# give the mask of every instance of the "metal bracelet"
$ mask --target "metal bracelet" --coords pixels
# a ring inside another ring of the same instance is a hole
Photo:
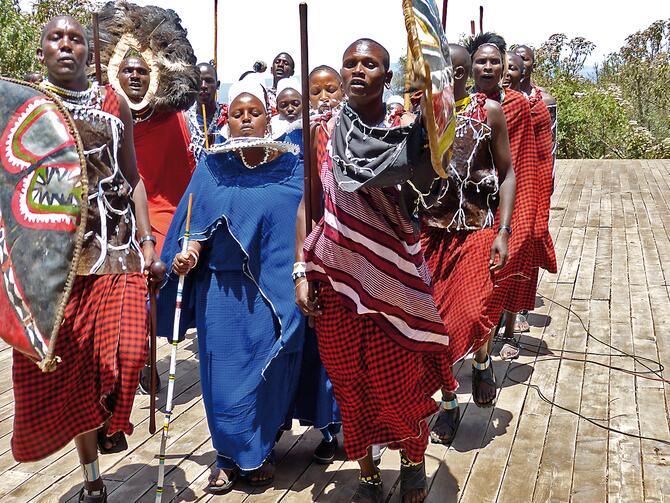
[[[508,234],[510,237],[512,234],[512,229],[510,226],[506,225],[500,225],[498,229],[498,232],[502,231],[500,230],[505,230]]]
[[[157,244],[157,240],[155,236],[151,235],[144,235],[146,236],[142,236],[139,240],[139,245],[142,246],[146,241],[150,241],[155,245]]]

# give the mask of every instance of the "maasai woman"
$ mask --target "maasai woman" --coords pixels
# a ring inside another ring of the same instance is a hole
[[[552,178],[553,166],[551,117],[546,106],[542,101],[542,92],[538,89],[532,88],[530,96],[526,94],[531,111],[531,117],[535,139],[538,209],[533,235],[533,267],[530,281],[517,285],[516,294],[520,300],[515,302],[516,305],[525,305],[525,309],[518,313],[505,313],[504,344],[500,351],[500,356],[504,359],[512,359],[518,356],[520,349],[514,338],[514,333],[530,331],[530,327],[526,319],[528,311],[534,308],[540,267],[552,272],[556,272],[556,262],[554,249],[548,226],[550,201],[553,183]],[[514,52],[507,52],[508,68],[503,83],[503,88],[519,91],[525,74],[524,62],[520,55]]]
[[[410,177],[420,191],[426,189],[415,177],[422,175],[433,181],[435,177],[423,141],[420,120],[407,115],[399,128],[384,129],[385,105],[382,99],[385,87],[392,79],[389,54],[383,46],[371,39],[360,39],[349,46],[344,54],[341,72],[348,101],[337,117],[326,126],[332,133],[331,147],[313,180],[323,186],[326,213],[305,243],[303,259],[304,211],[298,215],[296,251],[296,301],[306,315],[316,316],[316,327],[321,357],[331,379],[342,415],[346,456],[359,461],[361,473],[353,502],[381,502],[384,494],[380,472],[374,465],[370,451],[373,444],[386,444],[401,451],[400,488],[403,503],[424,501],[426,479],[424,456],[428,438],[428,429],[425,419],[437,410],[432,395],[440,386],[439,378],[430,369],[430,355],[445,348],[448,338],[432,296],[431,278],[420,247],[419,237],[401,201]],[[308,298],[305,270],[308,280],[318,282],[318,302]],[[456,390],[456,383],[452,376],[448,390]]]
[[[210,481],[209,490],[218,494],[230,491],[241,474],[253,485],[267,485],[273,480],[274,468],[273,450],[279,430],[291,416],[299,373],[304,330],[303,317],[295,305],[293,289],[290,279],[293,257],[294,236],[287,229],[293,229],[303,186],[303,164],[296,155],[278,153],[262,147],[241,147],[233,152],[206,156],[200,162],[185,194],[194,194],[189,251],[181,255],[180,239],[185,229],[187,197],[180,203],[171,226],[162,257],[173,269],[159,300],[159,317],[167,328],[172,322],[177,274],[189,273],[184,294],[182,317],[183,327],[197,327],[203,400],[217,460],[218,471]],[[228,124],[232,140],[246,137],[263,138],[268,134],[269,117],[263,89],[256,81],[234,83],[230,90]]]
[[[553,189],[553,151],[552,118],[543,97],[543,92],[538,86],[530,86],[528,94],[524,92],[530,106],[533,129],[535,137],[537,182],[538,210],[533,240],[534,252],[532,276],[530,281],[519,288],[518,294],[520,298],[519,305],[525,305],[524,311],[518,314],[510,313],[506,320],[505,335],[510,342],[501,352],[501,356],[511,358],[518,355],[519,349],[513,341],[513,333],[518,332],[527,332],[530,328],[525,316],[527,312],[535,307],[535,299],[540,268],[556,274],[557,268],[554,246],[549,230],[549,220],[551,197]],[[520,54],[527,54],[522,48],[519,52],[509,52],[508,57],[510,62],[505,83],[507,88],[522,92],[522,83],[525,82],[526,63]],[[528,72],[532,71],[532,63]]]
[[[499,312],[500,308],[513,312],[521,310],[518,292],[532,279],[533,235],[538,205],[535,141],[528,102],[521,92],[503,89],[501,85],[506,65],[506,44],[503,38],[494,33],[486,32],[468,40],[466,46],[472,58],[473,76],[475,83],[475,90],[486,95],[487,99],[499,102],[505,116],[516,183],[516,193],[510,231],[509,256],[506,266],[496,274],[496,290],[487,307],[493,312]],[[482,372],[478,385],[478,397],[477,404],[483,406],[494,404],[497,396],[497,387],[490,358],[479,368]],[[493,339],[489,339],[486,349],[489,355]]]
[[[322,431],[323,439],[315,450],[313,457],[317,463],[328,464],[334,461],[339,442],[336,436],[341,428],[341,414],[335,398],[333,387],[321,360],[318,349],[316,334],[313,328],[307,326],[306,330],[300,381],[297,394],[294,416],[303,425],[310,425]],[[312,145],[317,144],[319,134],[328,134],[323,121],[318,119],[325,114],[331,114],[333,109],[339,107],[343,96],[341,77],[335,70],[327,66],[318,66],[309,75],[310,93],[310,113],[316,122],[312,122],[313,126]],[[320,165],[324,158],[325,149],[313,149],[312,158]],[[318,209],[322,208],[321,193],[314,196]]]
[[[281,79],[277,86],[277,100],[276,100],[278,115],[271,118],[271,127],[273,138],[298,145],[302,151],[303,146],[302,129],[302,97],[300,91],[301,85],[299,81],[292,77]]]
[[[136,169],[131,113],[125,101],[110,86],[100,87],[86,79],[89,42],[81,25],[71,17],[55,17],[43,27],[38,57],[47,68],[47,79],[42,85],[60,97],[74,120],[86,151],[89,209],[83,247],[76,277],[56,344],[56,353],[63,359],[54,372],[44,373],[29,359],[15,351],[13,357],[13,377],[15,409],[12,449],[15,459],[20,462],[36,461],[51,455],[74,439],[86,482],[79,494],[78,502],[93,503],[105,502],[107,498],[98,463],[98,446],[102,452],[117,452],[127,446],[124,434],[132,434],[133,427],[129,420],[139,376],[146,354],[147,327],[146,320],[146,280],[142,273],[154,260],[154,239],[151,235],[145,189]]]
[[[436,370],[440,374],[447,370],[449,376],[453,364],[474,351],[472,374],[472,393],[475,404],[482,403],[481,391],[482,377],[494,379],[487,348],[487,343],[500,316],[500,309],[491,312],[489,304],[494,292],[494,275],[506,265],[508,251],[508,241],[514,198],[515,181],[504,114],[501,105],[480,93],[468,94],[465,87],[472,68],[469,52],[462,46],[450,43],[450,53],[454,74],[454,94],[458,115],[452,156],[442,199],[423,214],[422,246],[433,277],[436,301],[450,336],[450,345],[445,353],[435,356]],[[434,442],[447,444],[453,439],[460,420],[460,414],[455,393],[443,388],[443,401],[440,412],[431,432],[431,438]]]

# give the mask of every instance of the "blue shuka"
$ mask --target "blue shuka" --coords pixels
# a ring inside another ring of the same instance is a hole
[[[256,469],[271,455],[278,431],[291,417],[300,370],[304,340],[304,319],[295,304],[294,286],[291,277],[294,254],[296,213],[303,191],[303,162],[294,155],[286,154],[255,169],[247,169],[233,154],[203,156],[176,212],[163,249],[162,259],[169,265],[181,250],[189,193],[193,194],[191,239],[202,242],[203,248],[198,265],[187,277],[184,290],[180,335],[189,327],[197,327],[203,400],[214,447],[218,454],[217,463],[220,468],[238,467],[245,471]],[[159,334],[172,334],[177,276],[170,274],[159,298]]]

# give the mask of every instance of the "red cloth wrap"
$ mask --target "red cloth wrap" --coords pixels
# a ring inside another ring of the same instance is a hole
[[[163,243],[176,208],[188,185],[195,167],[194,157],[189,149],[190,137],[184,115],[180,112],[158,114],[145,121],[134,124],[134,140],[138,170],[146,188],[150,220],[153,234],[157,237],[156,253],[160,255]]]
[[[129,420],[139,379],[139,372],[145,363],[147,348],[146,280],[141,273],[79,276],[75,281],[56,344],[55,353],[63,359],[54,372],[44,374],[36,364],[18,352],[14,350],[12,371],[15,408],[12,448],[14,458],[19,462],[30,462],[42,459],[61,449],[77,435],[97,429],[109,418],[109,435],[119,431],[131,435],[133,427]]]
[[[557,273],[557,266],[554,245],[549,230],[549,223],[551,199],[553,184],[552,121],[548,110],[542,99],[539,89],[529,100],[531,115],[535,137],[537,158],[538,194],[538,209],[535,227],[534,244],[534,256],[533,265],[544,269],[552,273]]]
[[[438,410],[432,396],[442,385],[448,389],[455,390],[457,386],[454,376],[442,383],[432,366],[431,353],[408,351],[395,342],[369,317],[354,314],[341,303],[340,297],[328,283],[320,283],[319,300],[324,314],[316,318],[316,328],[320,355],[333,386],[342,417],[345,451],[348,459],[355,460],[363,458],[369,446],[375,444],[388,444],[391,449],[403,449],[411,461],[418,462],[422,460],[427,444],[429,430],[425,419]]]
[[[502,108],[506,119],[514,172],[516,180],[516,194],[512,222],[513,233],[509,240],[509,259],[504,268],[495,274],[496,290],[489,306],[490,312],[496,312],[502,308],[512,312],[518,312],[524,309],[534,309],[535,293],[536,286],[532,280],[535,268],[533,264],[534,252],[533,240],[538,209],[538,175],[533,127],[529,103],[522,93],[511,90],[505,90]]]

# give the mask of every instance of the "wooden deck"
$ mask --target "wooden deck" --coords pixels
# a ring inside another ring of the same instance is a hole
[[[531,319],[532,331],[521,339],[527,348],[516,362],[494,362],[502,386],[496,409],[482,409],[469,404],[469,360],[457,369],[461,384],[460,399],[465,414],[457,437],[450,449],[430,444],[427,455],[431,502],[643,502],[670,500],[670,445],[606,431],[560,408],[573,409],[607,427],[670,441],[669,418],[670,388],[659,382],[605,367],[609,365],[642,372],[646,369],[585,334],[577,314],[595,337],[623,351],[670,365],[670,235],[670,161],[569,161],[560,161],[551,223],[559,264],[558,275],[543,275],[539,293],[575,311],[573,315],[557,304],[540,299]],[[180,345],[175,413],[171,424],[165,501],[286,502],[348,502],[356,484],[357,464],[340,460],[327,468],[311,463],[311,455],[320,438],[320,433],[297,426],[282,438],[277,450],[279,462],[274,486],[258,491],[241,484],[228,496],[213,497],[203,492],[214,460],[200,395],[196,343],[190,340]],[[18,464],[12,458],[10,446],[13,410],[10,349],[0,350],[0,501],[35,502],[72,501],[82,479],[73,445],[38,463]],[[152,502],[160,434],[147,435],[148,397],[137,397],[133,418],[137,432],[129,439],[130,449],[124,453],[100,457],[111,503]],[[390,501],[397,502],[398,453],[388,451],[383,454],[384,483]],[[169,347],[159,348],[160,371],[167,372]],[[539,397],[537,390],[560,406],[553,406]]]

